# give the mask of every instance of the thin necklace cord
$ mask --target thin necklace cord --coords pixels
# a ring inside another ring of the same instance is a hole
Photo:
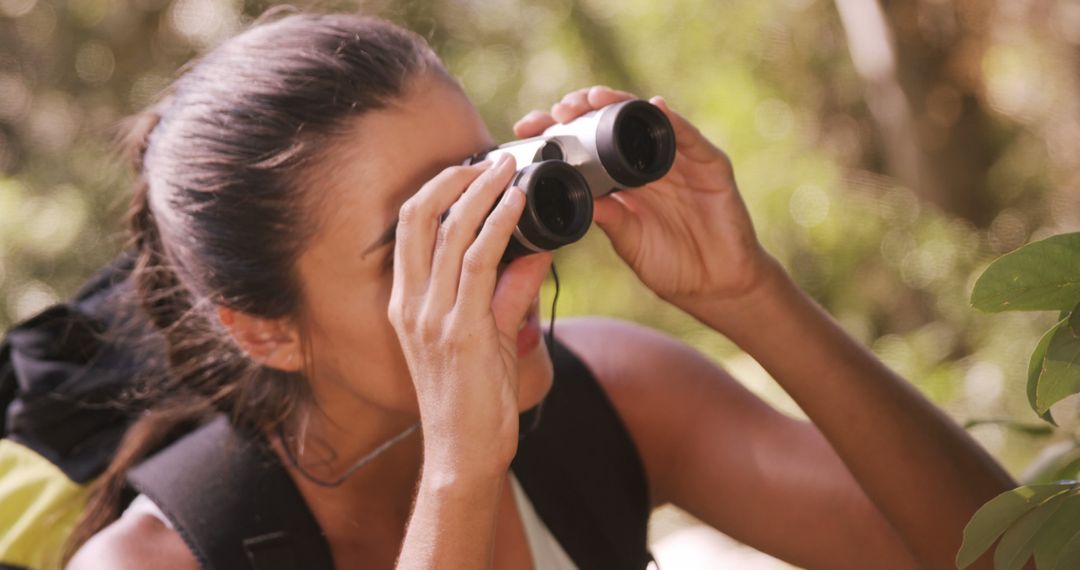
[[[400,433],[381,444],[373,450],[359,459],[340,476],[333,479],[323,479],[308,472],[299,462],[287,440],[282,423],[278,425],[277,433],[289,462],[300,474],[313,483],[324,488],[331,488],[340,486],[353,474],[399,442],[407,437],[420,427],[419,421]]]

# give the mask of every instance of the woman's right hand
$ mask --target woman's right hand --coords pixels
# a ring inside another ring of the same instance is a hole
[[[387,315],[398,336],[416,390],[424,439],[425,470],[436,469],[447,476],[503,475],[516,451],[518,436],[518,381],[516,335],[552,260],[548,253],[517,258],[500,275],[499,262],[522,212],[526,193],[516,188],[505,190],[516,168],[512,159],[498,162],[447,168],[425,185],[401,206],[396,233],[393,284]],[[449,208],[451,213],[440,223],[440,218]],[[498,206],[484,219],[498,198]]]

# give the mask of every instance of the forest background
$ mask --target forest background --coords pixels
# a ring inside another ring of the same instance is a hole
[[[980,314],[968,302],[974,281],[991,260],[1032,240],[1080,228],[1080,4],[1073,0],[620,0],[410,0],[289,2],[298,6],[365,11],[395,20],[427,37],[480,109],[498,141],[511,140],[510,124],[531,108],[546,108],[569,90],[601,82],[646,96],[661,94],[729,153],[763,244],[845,328],[960,422],[1020,480],[1077,438],[1075,397],[1055,405],[1064,428],[1050,433],[1028,407],[1025,395],[1028,357],[1055,314]],[[234,33],[275,2],[247,0],[0,0],[0,330],[65,297],[123,247],[122,216],[128,196],[128,176],[112,149],[117,121],[147,106],[187,60]],[[753,361],[719,335],[657,299],[624,267],[595,228],[582,243],[557,252],[556,261],[562,282],[557,315],[600,314],[636,321],[677,336],[716,360],[759,395],[793,416],[801,412]],[[653,525],[655,541],[693,522],[670,510]],[[542,298],[546,320],[554,287],[546,282]]]

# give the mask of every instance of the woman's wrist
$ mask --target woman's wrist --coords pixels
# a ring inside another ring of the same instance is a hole
[[[459,462],[429,461],[425,459],[421,474],[418,494],[425,494],[446,499],[483,497],[493,489],[497,490],[509,468],[509,464],[501,465],[496,462],[485,462],[466,465]]]
[[[506,473],[516,453],[518,440],[515,421],[513,434],[484,438],[476,437],[464,439],[460,437],[425,437],[424,446],[423,475],[442,486],[450,484],[455,485],[476,483],[484,484],[490,480],[499,478]],[[428,433],[432,433],[430,426],[424,426]]]
[[[466,480],[489,478],[501,475],[507,470],[516,453],[519,433],[517,407],[498,412],[503,417],[494,420],[490,418],[477,422],[471,422],[477,416],[458,412],[448,415],[421,412],[424,441],[423,446],[424,470],[445,479]]]
[[[735,339],[741,331],[749,329],[760,329],[764,317],[776,312],[780,300],[799,291],[786,271],[775,258],[763,251],[760,258],[755,276],[743,291],[733,296],[719,296],[698,298],[676,302],[675,304],[702,322],[719,332]]]

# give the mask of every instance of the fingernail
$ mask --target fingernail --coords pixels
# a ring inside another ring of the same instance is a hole
[[[497,164],[498,167],[501,167],[505,165],[513,159],[512,155],[504,154],[499,157]]]
[[[473,164],[473,166],[480,168],[484,168],[489,167],[492,163],[493,162],[489,159],[485,159],[481,161]]]
[[[526,195],[524,190],[516,186],[512,186],[504,195],[503,201],[509,206],[515,205],[525,200]]]

